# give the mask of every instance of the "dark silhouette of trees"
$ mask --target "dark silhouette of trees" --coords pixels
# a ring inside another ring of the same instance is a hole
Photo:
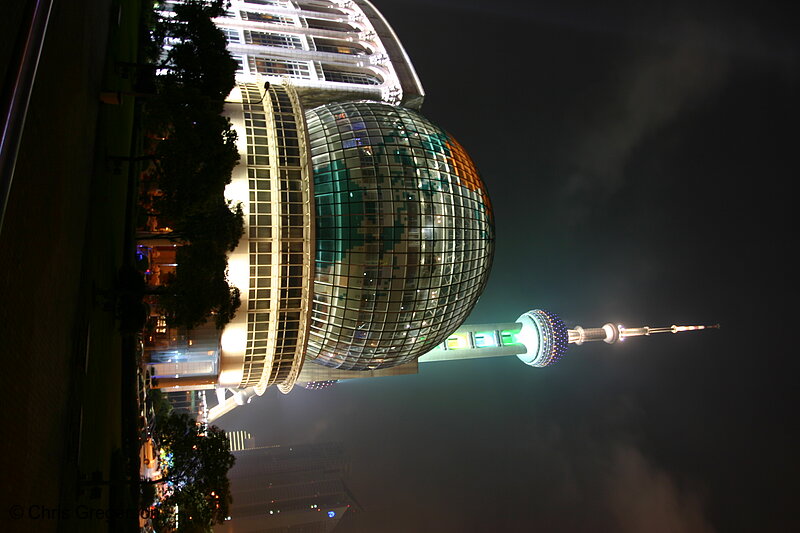
[[[231,128],[227,118],[209,113],[199,117],[195,111],[184,116],[176,117],[168,137],[158,142],[154,150],[152,173],[163,193],[157,208],[163,212],[172,212],[189,209],[196,209],[206,203],[217,203],[223,196],[225,186],[230,182],[232,170],[239,161],[235,132]]]
[[[186,414],[172,413],[160,420],[155,432],[161,447],[172,454],[172,466],[168,469],[165,481],[170,482],[176,490],[162,502],[156,520],[157,531],[172,531],[175,526],[173,510],[177,504],[179,510],[177,520],[181,531],[208,531],[214,523],[222,523],[228,515],[231,498],[227,473],[236,460],[230,451],[229,442],[224,431],[214,426],[203,427]]]
[[[139,235],[148,238],[155,237],[184,245],[177,252],[177,273],[163,286],[147,292],[159,295],[158,303],[172,324],[190,329],[205,322],[212,314],[219,329],[232,318],[240,304],[239,290],[229,285],[227,278],[227,253],[234,250],[243,233],[244,223],[241,205],[225,202],[224,190],[239,159],[235,133],[226,117],[221,116],[225,98],[233,88],[237,65],[227,50],[225,37],[210,19],[223,15],[227,6],[223,0],[186,0],[172,6],[172,16],[156,16],[151,34],[154,50],[156,96],[146,99],[145,122],[153,147],[143,159],[149,160],[148,179],[157,184],[159,192],[148,205],[149,214],[157,216],[161,225],[171,229],[166,233]]]
[[[227,50],[224,34],[210,20],[223,15],[227,6],[224,0],[184,0],[177,4],[170,4],[173,14],[166,16],[154,11],[151,30],[152,94],[142,100],[144,107],[143,123],[149,142],[146,154],[137,159],[148,162],[145,181],[153,183],[154,198],[143,203],[150,213],[169,225],[171,231],[147,236],[182,243],[176,251],[177,272],[160,287],[142,289],[145,293],[158,295],[158,305],[173,325],[191,329],[213,318],[218,329],[231,320],[240,304],[240,292],[227,281],[227,253],[234,250],[243,233],[244,223],[242,206],[225,201],[224,190],[239,159],[235,133],[228,119],[222,116],[224,99],[233,88],[237,65]],[[211,531],[212,525],[223,521],[227,516],[231,499],[227,473],[234,462],[225,433],[218,428],[201,426],[187,415],[163,411],[156,419],[155,436],[162,447],[173,456],[164,481],[175,490],[159,503],[161,512],[154,517],[157,531],[172,531],[179,525],[181,531]],[[177,525],[173,511],[178,506]]]
[[[169,221],[171,231],[154,233],[140,232],[137,238],[151,242],[161,241],[165,244],[174,243],[215,243],[228,251],[233,251],[244,232],[242,205],[223,201],[218,201],[211,205],[192,208],[169,215],[164,215]]]
[[[240,294],[238,288],[230,286],[227,280],[227,262],[224,251],[200,244],[192,243],[179,248],[177,252],[177,275],[164,285],[148,291],[159,296],[159,305],[171,323],[191,329],[205,323],[209,316],[214,316],[215,325],[221,329],[234,315],[240,304]]]
[[[200,92],[213,100],[222,101],[228,94],[233,85],[237,64],[228,52],[224,35],[212,22],[212,18],[222,16],[225,11],[224,2],[218,1],[187,0],[180,4],[174,4],[174,17],[162,20],[160,33],[156,37],[169,40],[170,46],[165,47],[157,67],[164,72],[160,83],[167,86],[172,85],[196,87]]]

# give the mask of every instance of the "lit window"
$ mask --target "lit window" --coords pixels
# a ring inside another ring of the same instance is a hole
[[[328,81],[362,85],[378,85],[382,82],[376,75],[359,72],[342,71],[323,66],[322,70],[325,78]]]
[[[245,43],[248,44],[266,46],[297,49],[302,49],[302,43],[299,37],[286,34],[244,30]]]

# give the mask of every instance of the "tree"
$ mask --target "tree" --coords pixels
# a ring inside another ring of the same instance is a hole
[[[174,16],[162,18],[158,23],[153,37],[163,43],[169,42],[169,46],[162,46],[162,57],[158,68],[163,71],[160,82],[163,86],[195,87],[203,94],[214,100],[223,101],[233,87],[237,64],[226,48],[226,40],[222,31],[212,22],[212,18],[222,16],[225,12],[225,4],[221,1],[184,0],[184,3],[174,4]]]
[[[152,156],[155,176],[163,193],[157,208],[164,213],[178,212],[193,206],[202,206],[209,202],[215,202],[223,197],[225,186],[231,181],[231,173],[239,160],[239,154],[236,144],[236,134],[227,118],[209,113],[199,116],[196,111],[187,111],[185,115],[174,118],[169,136],[158,143]]]
[[[168,16],[158,16],[152,29],[152,41],[158,45],[156,97],[147,100],[146,126],[153,140],[152,153],[137,159],[151,161],[147,174],[154,179],[161,192],[148,203],[149,213],[174,230],[164,238],[187,243],[178,250],[177,273],[162,287],[146,292],[160,295],[159,302],[172,324],[190,329],[204,323],[212,313],[218,328],[230,321],[240,304],[239,290],[228,285],[226,253],[235,248],[243,232],[244,222],[241,206],[228,203],[224,198],[224,190],[239,159],[235,133],[229,120],[221,115],[225,98],[234,86],[237,65],[227,50],[225,36],[212,22],[212,18],[222,16],[230,4],[222,0],[184,0],[171,5],[172,13]]]
[[[139,239],[158,240],[168,243],[180,242],[185,243],[215,243],[219,248],[229,251],[234,251],[244,231],[244,221],[242,207],[239,203],[235,204],[219,199],[211,205],[204,208],[193,207],[171,217],[169,225],[173,230],[166,233],[140,233]]]
[[[177,504],[178,510],[177,520],[181,531],[208,531],[214,523],[221,523],[228,515],[231,499],[228,472],[235,462],[235,457],[231,454],[228,440],[224,431],[215,426],[203,427],[186,414],[172,414],[160,420],[155,432],[162,448],[172,455],[172,463],[164,480],[171,484],[175,490],[160,505],[161,510],[156,519],[158,531],[175,529],[173,510]]]
[[[173,15],[159,17],[152,32],[153,39],[161,49],[161,57],[157,66],[157,96],[147,101],[145,127],[160,141],[155,144],[154,152],[145,157],[153,161],[153,170],[165,195],[164,202],[175,204],[164,209],[186,206],[222,193],[239,158],[235,142],[236,135],[228,119],[221,116],[225,98],[234,87],[236,64],[227,49],[224,35],[210,19],[223,15],[228,4],[220,0],[185,0],[173,5]]]
[[[149,290],[150,294],[159,295],[159,304],[172,324],[191,329],[205,322],[210,315],[215,314],[215,326],[220,329],[233,317],[240,304],[240,294],[238,289],[229,285],[227,278],[227,258],[224,252],[210,244],[200,244],[192,243],[178,248],[177,255],[178,266],[176,276],[164,286]]]

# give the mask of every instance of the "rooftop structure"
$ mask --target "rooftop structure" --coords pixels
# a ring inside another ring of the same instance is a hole
[[[230,447],[230,451],[235,452],[254,448],[255,446],[252,436],[249,432],[242,430],[238,430],[236,431],[229,431],[226,433]]]

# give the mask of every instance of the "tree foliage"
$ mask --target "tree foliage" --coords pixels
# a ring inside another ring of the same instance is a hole
[[[173,13],[169,16],[159,17],[152,32],[152,39],[160,51],[157,66],[161,74],[159,83],[163,87],[195,87],[201,93],[212,99],[221,101],[226,97],[234,85],[234,80],[237,64],[226,48],[226,39],[221,30],[210,19],[224,15],[227,4],[221,0],[185,0],[180,3],[172,4]]]
[[[174,488],[174,492],[160,503],[161,512],[157,516],[157,531],[175,529],[173,510],[178,505],[177,521],[181,531],[209,531],[213,523],[221,523],[228,515],[231,501],[230,486],[227,474],[236,459],[231,453],[228,440],[224,431],[214,426],[202,427],[186,414],[172,413],[160,421],[156,429],[156,434],[163,449],[172,454],[172,465],[168,470],[166,479]]]
[[[193,209],[201,210],[208,204],[219,203],[223,198],[225,186],[230,183],[232,170],[239,161],[239,154],[236,145],[236,133],[232,130],[228,119],[218,115],[209,114],[196,120],[190,120],[185,117],[176,118],[173,122],[173,130],[168,137],[158,143],[155,149],[153,171],[163,193],[156,208],[166,214]]]
[[[242,205],[238,203],[219,201],[213,205],[192,208],[174,213],[166,211],[161,212],[170,222],[171,231],[167,233],[142,234],[140,238],[147,239],[161,239],[166,243],[211,243],[228,251],[234,251],[244,231],[244,223]]]
[[[227,278],[227,259],[224,252],[209,246],[192,243],[180,247],[177,252],[177,275],[156,293],[160,295],[159,303],[171,323],[191,329],[205,323],[210,314],[214,315],[216,327],[221,328],[233,317],[241,302],[239,290],[229,285]]]
[[[241,205],[225,202],[224,190],[239,159],[235,133],[229,120],[221,115],[225,98],[234,86],[237,65],[227,50],[224,34],[212,23],[212,18],[222,16],[229,5],[223,0],[185,0],[170,5],[171,14],[156,16],[151,34],[156,49],[157,95],[147,101],[146,124],[154,143],[149,174],[156,182],[160,192],[149,206],[162,225],[168,225],[172,230],[168,238],[186,243],[177,253],[177,274],[160,291],[150,291],[161,295],[159,303],[172,323],[190,329],[205,322],[210,313],[214,315],[216,324],[220,328],[232,318],[240,303],[239,291],[227,283],[227,253],[234,250],[243,233],[244,223]]]
[[[168,48],[159,67],[168,70],[163,80],[165,84],[174,84],[197,87],[204,95],[220,100],[224,99],[233,87],[237,64],[226,48],[226,39],[221,30],[215,26],[210,18],[224,14],[224,9],[210,7],[206,3],[198,1],[189,1],[182,4],[175,4],[175,16],[168,22],[172,46]],[[221,2],[215,2],[218,7]]]

